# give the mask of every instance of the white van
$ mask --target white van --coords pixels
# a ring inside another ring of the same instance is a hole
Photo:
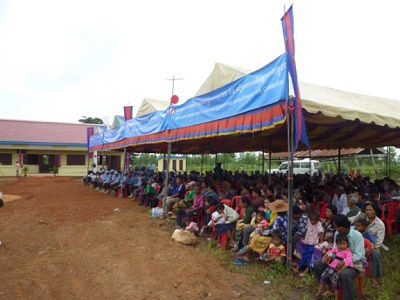
[[[293,163],[293,174],[310,174],[310,160],[307,158],[303,160],[295,160]],[[323,174],[323,170],[321,165],[319,161],[315,160],[311,160],[311,175],[317,174],[321,175]],[[275,169],[271,170],[271,173],[282,173],[286,174],[288,171],[288,162],[282,162],[278,169]]]

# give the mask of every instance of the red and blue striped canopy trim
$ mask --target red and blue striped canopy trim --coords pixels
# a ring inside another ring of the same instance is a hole
[[[272,128],[285,122],[286,118],[285,111],[285,101],[281,101],[276,104],[232,117],[220,120],[192,126],[161,132],[159,133],[129,138],[118,142],[90,147],[90,151],[123,148],[121,147],[166,142],[172,142],[184,140],[189,140],[216,136],[240,134],[265,130]]]

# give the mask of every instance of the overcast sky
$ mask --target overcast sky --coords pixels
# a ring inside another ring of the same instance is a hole
[[[175,93],[183,100],[191,98],[212,70],[216,61],[251,70],[259,69],[284,52],[284,47],[280,19],[283,13],[283,6],[292,2],[282,0],[264,1],[204,0],[200,1],[184,0],[108,1],[0,0],[0,118],[76,122],[82,115],[101,117],[123,114],[122,107],[130,103],[137,109],[144,97],[167,100],[171,97],[171,82],[167,81],[174,74],[185,79],[176,83]],[[400,99],[398,84],[400,65],[400,51],[398,13],[400,9],[400,1],[303,1],[294,1],[294,15],[297,69],[300,81],[323,85],[345,90],[391,98]]]

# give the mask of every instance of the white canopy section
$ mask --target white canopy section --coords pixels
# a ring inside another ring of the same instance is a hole
[[[136,114],[136,117],[140,117],[146,115],[155,111],[164,110],[169,107],[169,102],[160,100],[145,98],[142,102]]]
[[[343,91],[327,87],[306,83],[300,83],[300,90],[303,108],[310,113],[315,114],[319,112],[326,116],[333,117],[340,117],[345,120],[353,121],[357,119],[362,122],[367,124],[372,123],[382,126],[386,125],[391,128],[400,128],[400,100],[395,100]],[[231,82],[249,73],[249,71],[219,63],[216,63],[214,69],[195,95],[199,95],[207,93]]]

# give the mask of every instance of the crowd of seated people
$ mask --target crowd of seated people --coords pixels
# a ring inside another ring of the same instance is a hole
[[[353,280],[368,268],[373,285],[378,285],[383,272],[382,265],[381,250],[385,236],[385,225],[380,218],[386,203],[398,203],[400,192],[399,186],[389,178],[372,181],[369,177],[330,174],[323,176],[295,175],[294,180],[293,206],[289,208],[287,180],[284,175],[224,171],[220,169],[202,175],[194,171],[182,174],[170,173],[168,191],[164,186],[164,173],[143,169],[130,169],[122,173],[112,170],[99,170],[85,177],[84,182],[96,189],[105,193],[117,194],[118,188],[124,192],[119,195],[136,199],[140,205],[152,207],[160,206],[166,194],[165,206],[169,213],[176,215],[176,227],[189,229],[200,235],[209,230],[215,236],[226,236],[228,244],[237,257],[247,260],[254,256],[269,263],[284,260],[286,255],[285,249],[288,238],[288,210],[292,209],[293,223],[292,238],[294,254],[299,260],[292,260],[292,270],[302,276],[312,269],[320,283],[318,294],[322,294],[326,282],[331,280],[333,289],[338,290],[339,282],[343,289],[344,299],[353,299]],[[339,257],[346,254],[347,259]],[[348,262],[350,253],[352,261]]]

